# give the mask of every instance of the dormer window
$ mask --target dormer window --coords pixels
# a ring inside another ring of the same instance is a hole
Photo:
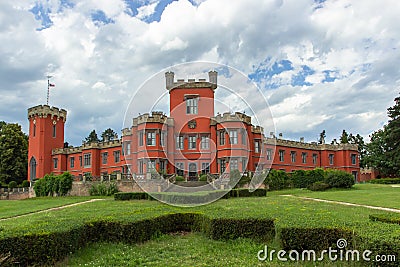
[[[186,113],[189,114],[198,114],[198,95],[187,95],[189,96],[185,96],[186,106]]]

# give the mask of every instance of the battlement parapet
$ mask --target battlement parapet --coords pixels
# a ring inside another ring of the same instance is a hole
[[[57,120],[62,119],[64,123],[66,120],[67,115],[67,111],[63,109],[60,109],[56,107],[51,107],[48,105],[37,105],[39,106],[32,107],[28,109],[28,119],[37,117],[44,118],[45,118],[50,115],[52,120],[55,116]]]

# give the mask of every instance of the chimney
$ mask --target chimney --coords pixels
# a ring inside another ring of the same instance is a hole
[[[303,143],[304,143],[304,137],[300,137],[300,142]]]
[[[283,138],[283,134],[281,133],[279,133],[279,138]]]

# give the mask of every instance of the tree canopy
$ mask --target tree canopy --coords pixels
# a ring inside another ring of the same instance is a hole
[[[89,133],[88,137],[85,138],[84,142],[87,143],[99,142],[101,140],[98,137],[98,136],[95,130],[93,130]]]
[[[367,150],[366,163],[370,166],[376,168],[384,176],[400,176],[400,97],[396,97],[394,100],[396,104],[388,109],[389,123],[383,127],[383,129],[376,131],[371,135],[371,142],[367,146]]]
[[[109,128],[105,130],[104,130],[102,134],[101,135],[102,140],[100,141],[111,141],[117,139],[118,139],[118,135],[117,134],[113,129]]]
[[[6,184],[12,181],[15,181],[19,184],[27,178],[28,158],[28,136],[22,132],[21,126],[18,124],[10,123],[6,123],[2,121],[0,123],[0,182]]]

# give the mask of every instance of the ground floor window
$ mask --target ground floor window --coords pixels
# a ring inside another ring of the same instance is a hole
[[[182,176],[184,175],[184,163],[182,162],[177,162],[175,165],[176,173],[177,175]]]
[[[202,163],[201,170],[202,174],[205,174],[210,173],[210,164],[208,163]]]
[[[226,161],[223,159],[221,159],[220,162],[220,173],[224,173],[226,169]]]

